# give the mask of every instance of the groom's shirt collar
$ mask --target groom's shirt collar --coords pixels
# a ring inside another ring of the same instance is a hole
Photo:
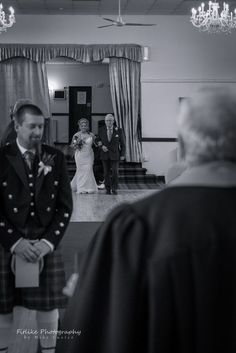
[[[35,154],[36,153],[35,149],[27,149],[21,145],[20,144],[18,139],[17,137],[16,142],[18,147],[22,155],[27,151],[33,152]]]

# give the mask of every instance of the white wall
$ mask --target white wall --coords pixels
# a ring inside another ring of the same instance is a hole
[[[225,84],[231,82],[235,86],[236,78],[236,48],[235,44],[236,32],[228,36],[223,34],[213,35],[198,32],[191,24],[188,16],[127,16],[125,20],[156,23],[156,27],[130,27],[97,29],[97,26],[104,23],[101,18],[94,16],[17,16],[17,24],[5,34],[0,35],[0,42],[5,43],[73,43],[77,44],[126,43],[134,43],[151,47],[151,61],[142,64],[142,111],[143,133],[144,137],[176,137],[175,119],[178,107],[178,97],[189,95],[202,84],[206,84],[218,82]],[[168,167],[169,152],[175,148],[176,143],[156,142],[144,142],[144,154],[149,161],[144,163],[148,170],[160,175],[164,173]]]
[[[47,66],[47,70],[49,85],[52,84],[55,89],[59,90],[65,87],[74,86],[92,86],[92,113],[110,112],[113,110],[112,107],[110,90],[109,83],[109,79],[108,64],[83,64],[77,63],[73,64],[65,63],[59,64],[61,63],[48,63]],[[57,112],[59,113],[64,112],[68,112],[68,100],[56,101],[58,100],[51,100],[51,108],[53,112]]]

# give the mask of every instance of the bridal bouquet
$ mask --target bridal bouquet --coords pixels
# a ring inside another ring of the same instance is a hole
[[[85,144],[85,140],[80,136],[74,136],[72,140],[71,147],[76,150],[78,150],[76,149],[80,150],[82,149],[84,144]]]

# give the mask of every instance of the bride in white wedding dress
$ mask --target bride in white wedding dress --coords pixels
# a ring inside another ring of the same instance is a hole
[[[72,190],[78,194],[89,193],[96,193],[98,190],[96,182],[93,171],[94,153],[92,147],[94,140],[94,136],[89,130],[89,121],[83,118],[79,120],[78,124],[79,126],[79,131],[73,136],[72,140],[71,145],[75,151],[75,155],[74,156],[76,164],[76,172],[71,182],[71,186]]]

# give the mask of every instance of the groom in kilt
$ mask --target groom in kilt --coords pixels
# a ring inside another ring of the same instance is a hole
[[[70,184],[63,154],[59,151],[52,147],[41,143],[44,127],[44,117],[41,110],[29,100],[22,100],[15,105],[14,113],[15,127],[17,135],[16,141],[1,148],[0,154],[0,285],[0,352],[6,353],[9,345],[9,333],[13,320],[13,307],[19,305],[36,311],[36,318],[39,332],[43,330],[44,334],[40,339],[41,353],[54,353],[56,342],[56,334],[46,334],[58,330],[58,309],[66,306],[66,297],[62,294],[62,290],[65,285],[65,274],[59,245],[70,219],[72,208],[72,200]],[[39,285],[15,286],[15,275],[17,268],[16,258],[20,259],[26,266],[39,263],[38,269]]]

